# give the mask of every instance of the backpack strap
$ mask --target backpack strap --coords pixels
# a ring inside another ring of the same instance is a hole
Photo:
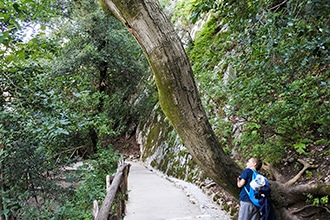
[[[251,169],[253,171],[253,175],[256,175],[253,177],[256,177],[259,173],[259,172],[251,168],[248,169]]]
[[[258,204],[258,199],[256,199],[254,195],[255,191],[253,189],[252,190],[250,185],[250,191],[248,191],[246,186],[244,186],[244,189],[247,194],[249,197],[252,203],[259,208],[260,206],[259,202]],[[250,182],[255,179],[258,174],[260,174],[255,170],[250,168],[253,172],[252,177]]]

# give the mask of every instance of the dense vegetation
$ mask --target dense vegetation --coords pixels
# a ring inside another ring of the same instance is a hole
[[[179,11],[174,15],[173,22],[181,18],[181,23],[197,22],[199,26],[202,19],[205,23],[193,42],[188,46],[188,51],[202,98],[215,131],[220,139],[227,147],[227,152],[240,162],[251,156],[258,156],[274,165],[269,173],[278,183],[284,183],[298,173],[302,167],[301,161],[306,161],[304,167],[308,164],[315,164],[318,168],[311,171],[307,170],[303,175],[294,180],[296,186],[304,184],[309,185],[313,183],[328,185],[330,147],[329,125],[330,65],[330,39],[329,18],[330,6],[329,1],[218,1],[211,0],[207,1],[182,1],[179,5]],[[328,215],[329,199],[327,193],[320,195],[316,192],[304,192],[300,207],[309,217],[323,210],[326,216]],[[319,208],[318,211],[308,211],[306,203]],[[282,176],[273,176],[276,171],[280,171]],[[277,203],[278,208],[287,206]]]
[[[303,155],[310,153],[310,147],[317,146],[320,150],[327,149],[323,154],[329,154],[329,136],[330,115],[329,111],[330,81],[329,57],[330,47],[330,37],[329,20],[330,5],[329,1],[294,1],[225,1],[220,3],[212,1],[195,1],[191,20],[195,21],[199,14],[211,12],[211,17],[198,35],[195,42],[189,47],[189,52],[198,83],[208,111],[214,119],[213,123],[218,131],[219,136],[224,138],[233,147],[239,145],[239,150],[247,155],[255,155],[276,163],[289,151],[294,151],[298,154]],[[244,124],[240,139],[235,138],[235,143],[230,143],[233,138],[231,132],[226,133],[222,131],[233,131],[233,125]]]
[[[1,138],[0,169],[1,176],[0,203],[1,216],[12,217],[20,219],[91,219],[93,199],[104,199],[105,175],[115,172],[119,155],[112,147],[113,140],[126,131],[127,126],[138,122],[152,105],[152,101],[146,100],[153,83],[148,84],[147,79],[150,75],[146,61],[135,41],[115,19],[105,14],[96,1],[90,0],[76,2],[66,1],[51,1],[39,3],[33,1],[1,1],[1,37],[1,72],[0,76],[1,92],[0,101],[1,115],[0,134]],[[61,168],[76,161],[83,157],[93,170],[83,167],[73,176],[65,178],[71,187],[63,188],[61,183],[64,175]],[[78,183],[80,187],[75,191],[72,186]]]

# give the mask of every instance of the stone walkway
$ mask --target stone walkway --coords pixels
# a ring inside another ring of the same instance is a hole
[[[230,219],[229,215],[225,212],[219,209],[219,207],[211,201],[209,197],[204,194],[198,187],[192,184],[186,183],[183,184],[183,181],[168,178],[156,171],[147,168],[139,162],[130,162],[131,164],[128,181],[128,185],[129,191],[128,196],[127,211],[124,220],[192,220],[196,219],[203,220],[225,220]]]

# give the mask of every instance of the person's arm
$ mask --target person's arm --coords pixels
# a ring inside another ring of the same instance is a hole
[[[239,177],[237,179],[237,185],[239,188],[243,187],[246,182],[245,179],[243,179]]]

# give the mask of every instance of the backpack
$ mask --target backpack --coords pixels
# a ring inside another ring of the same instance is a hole
[[[256,171],[254,169],[250,169],[253,171],[252,179],[250,183],[250,190],[248,191],[245,185],[244,188],[250,199],[253,204],[259,208],[262,206],[261,201],[262,203],[262,198],[266,196],[264,191],[268,191],[267,188],[270,190],[267,178],[260,174]]]
[[[244,188],[250,199],[253,204],[258,207],[260,213],[261,219],[275,219],[270,201],[270,192],[271,190],[267,178],[260,174],[256,171],[252,169],[251,169],[253,172],[252,179],[250,183],[250,190],[248,191],[245,185]]]

